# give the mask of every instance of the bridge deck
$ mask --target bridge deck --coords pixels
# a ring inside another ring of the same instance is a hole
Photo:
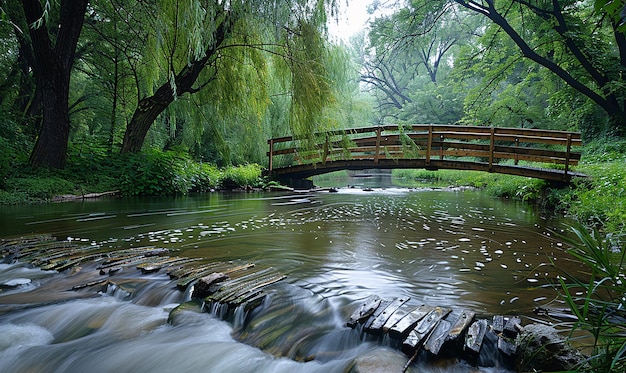
[[[567,183],[574,177],[586,177],[582,173],[571,172],[570,167],[576,165],[580,159],[580,152],[572,152],[572,147],[582,145],[580,133],[547,130],[441,125],[415,125],[406,127],[384,126],[343,130],[315,134],[313,140],[290,137],[269,139],[269,176],[280,179],[302,179],[315,175],[340,170],[355,170],[377,168],[386,169],[407,168],[474,170],[523,176]]]

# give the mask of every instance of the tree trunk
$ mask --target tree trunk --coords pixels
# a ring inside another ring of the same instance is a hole
[[[62,0],[60,4],[59,25],[54,25],[57,42],[53,44],[48,33],[47,18],[39,0],[22,0],[22,5],[29,29],[35,62],[33,68],[37,86],[42,95],[42,122],[40,131],[30,159],[32,166],[36,167],[43,166],[55,168],[63,168],[66,160],[70,126],[68,105],[71,70],[74,62],[75,51],[82,28],[88,0]]]
[[[175,98],[173,89],[169,81],[159,87],[153,96],[147,97],[140,100],[131,120],[128,124],[125,133],[121,150],[121,153],[139,152],[143,145],[146,136],[151,126],[159,115],[173,102]],[[176,74],[174,82],[177,94],[192,93],[196,92],[193,86],[209,60],[216,54],[218,49],[230,32],[230,27],[233,21],[230,17],[227,17],[217,28],[213,40],[213,45],[206,50],[203,58],[193,61]]]

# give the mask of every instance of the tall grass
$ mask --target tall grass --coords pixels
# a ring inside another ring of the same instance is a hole
[[[586,365],[580,371],[606,372],[624,372],[626,368],[626,278],[624,271],[626,247],[618,247],[612,242],[611,237],[602,237],[596,230],[591,233],[584,228],[572,228],[577,238],[567,240],[572,247],[567,251],[583,265],[583,275],[563,272],[559,278],[560,292],[565,302],[577,319],[572,328],[572,334],[579,330],[587,332],[593,337],[593,343],[590,347],[592,352]]]

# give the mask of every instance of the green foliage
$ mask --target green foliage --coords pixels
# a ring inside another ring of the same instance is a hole
[[[221,183],[223,187],[229,189],[237,187],[256,187],[260,186],[261,168],[258,164],[249,164],[236,167],[230,167],[225,170]]]
[[[433,185],[439,187],[454,186],[452,187],[466,186],[483,189],[488,193],[497,197],[518,199],[525,201],[535,201],[542,197],[544,190],[548,184],[543,180],[510,175],[497,174],[475,171],[441,170],[436,171],[420,170],[394,170],[392,174],[395,182],[403,186],[412,187],[428,185]]]
[[[591,178],[578,181],[569,189],[560,192],[556,198],[559,202],[558,207],[579,221],[591,226],[605,229],[610,232],[624,233],[626,229],[626,171],[624,167],[624,157],[621,161],[579,166],[577,170],[587,174]]]
[[[576,170],[589,175],[588,179],[577,179],[569,188],[562,190],[554,190],[548,197],[551,203],[578,221],[591,227],[600,228],[608,232],[619,235],[626,233],[626,170],[624,166],[626,159],[626,139],[605,138],[586,144],[583,154],[584,163],[580,164]]]
[[[122,163],[120,182],[120,189],[123,195],[132,196],[147,195],[154,196],[183,195],[192,192],[205,192],[219,188],[231,189],[239,187],[259,187],[261,179],[261,166],[254,164],[235,167],[231,167],[221,170],[212,165],[204,163],[197,163],[191,160],[186,153],[170,151],[164,152],[153,150],[141,153],[124,155],[121,159]]]
[[[5,191],[10,193],[15,192],[19,195],[20,194],[27,196],[30,201],[49,201],[54,197],[63,194],[73,194],[75,191],[75,184],[59,176],[47,175],[42,175],[41,173],[35,176],[14,178],[7,180],[5,187]],[[7,196],[8,202],[11,202],[11,197]]]
[[[120,189],[123,195],[134,196],[139,195],[162,196],[170,195],[185,194],[191,189],[192,183],[187,172],[190,162],[189,158],[185,154],[173,152],[163,152],[152,150],[141,153],[125,155],[122,159],[124,165],[121,172]]]
[[[559,276],[561,295],[565,302],[577,319],[572,328],[572,333],[577,330],[587,331],[593,337],[592,352],[588,362],[589,366],[581,367],[579,371],[604,372],[623,372],[626,368],[626,284],[625,267],[626,247],[617,247],[610,236],[603,237],[596,231],[589,233],[584,227],[572,228],[576,236],[576,239],[565,239],[573,246],[567,252],[584,265],[584,270],[579,273],[571,273],[563,272],[564,276]]]

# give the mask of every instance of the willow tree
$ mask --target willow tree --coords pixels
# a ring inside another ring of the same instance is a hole
[[[323,59],[325,54],[319,37],[326,25],[327,5],[331,10],[335,5],[333,0],[291,0],[276,2],[224,1],[212,0],[176,1],[162,0],[156,1],[155,16],[152,25],[154,32],[150,33],[144,55],[145,61],[140,92],[136,109],[127,126],[122,146],[122,153],[139,151],[142,147],[147,133],[157,118],[173,103],[190,95],[194,95],[207,90],[217,92],[217,101],[212,103],[219,113],[224,105],[231,105],[225,98],[239,96],[250,88],[238,78],[228,83],[218,79],[223,72],[251,64],[263,71],[266,60],[257,58],[252,54],[243,57],[232,49],[264,50],[281,58],[288,71],[286,79],[289,85],[293,104],[292,125],[296,128],[312,129],[318,124],[316,116],[329,101],[331,93],[330,83],[324,71]],[[264,34],[260,41],[259,34]]]

